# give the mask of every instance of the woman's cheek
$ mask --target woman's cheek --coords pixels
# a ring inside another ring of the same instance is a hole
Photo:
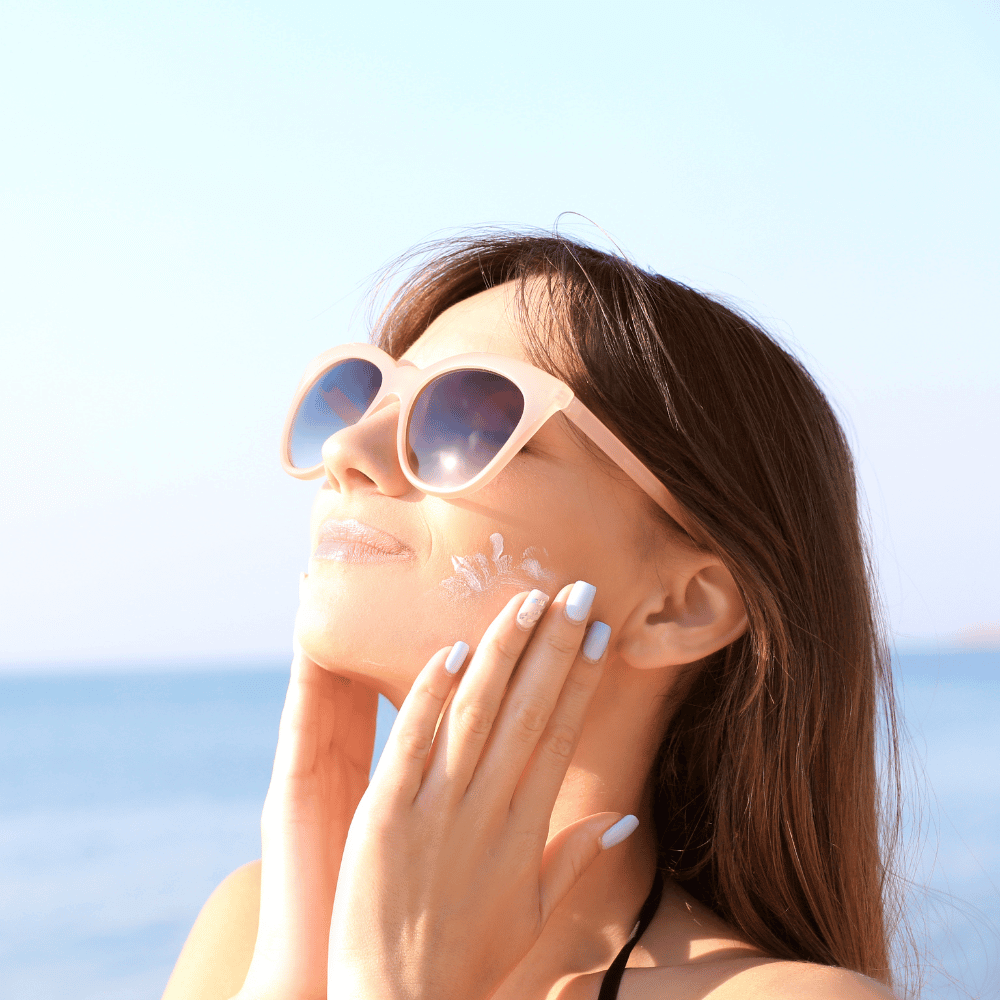
[[[459,603],[496,593],[506,597],[520,589],[540,589],[548,592],[555,585],[557,578],[550,565],[548,551],[544,548],[531,545],[505,552],[506,541],[498,530],[491,534],[483,549],[477,552],[451,555],[451,573],[441,580],[440,587],[453,602]]]
[[[474,547],[449,553],[436,570],[435,581],[425,594],[423,603],[432,609],[433,626],[447,643],[460,638],[472,645],[476,645],[489,625],[510,598],[520,591],[538,589],[553,597],[562,582],[546,547],[529,544],[523,538],[515,543],[510,536],[495,530]]]

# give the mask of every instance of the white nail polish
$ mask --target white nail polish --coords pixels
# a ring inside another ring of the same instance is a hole
[[[572,622],[579,623],[585,620],[589,612],[596,594],[596,587],[584,581],[577,581],[572,587],[565,606],[565,615]]]
[[[594,621],[590,625],[585,636],[581,651],[581,656],[590,662],[595,663],[599,661],[607,648],[611,633],[611,627],[600,621]]]
[[[525,599],[516,617],[516,622],[519,627],[525,630],[531,629],[541,617],[549,601],[549,596],[540,590],[535,589],[531,591]]]
[[[450,674],[454,674],[458,672],[465,660],[469,651],[469,645],[462,641],[458,641],[453,646],[445,662],[445,669]]]
[[[638,827],[639,819],[630,813],[617,822],[604,833],[601,838],[601,847],[606,850],[620,843],[629,837]]]

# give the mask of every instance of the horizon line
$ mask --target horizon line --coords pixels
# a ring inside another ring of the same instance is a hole
[[[11,676],[17,675],[64,674],[180,673],[257,671],[282,671],[290,669],[292,656],[288,653],[257,653],[253,654],[182,654],[175,657],[128,657],[120,656],[98,657],[89,656],[77,659],[55,658],[40,660],[0,660],[0,675]],[[957,644],[929,639],[899,644],[891,644],[890,657],[971,654],[1000,654],[1000,644]]]

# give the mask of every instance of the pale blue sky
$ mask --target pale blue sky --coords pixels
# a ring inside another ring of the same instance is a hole
[[[713,3],[329,5],[310,3],[65,3],[7,0],[0,15],[0,179],[0,412],[3,455],[0,617],[0,663],[283,654],[287,650],[313,487],[284,477],[276,462],[277,437],[291,391],[307,361],[332,343],[367,337],[357,309],[369,275],[388,259],[430,235],[487,222],[550,226],[567,209],[591,216],[642,264],[736,301],[792,346],[827,388],[845,417],[860,460],[890,620],[901,645],[939,641],[972,624],[1000,620],[996,513],[999,349],[996,298],[1000,266],[1000,14],[988,0]]]

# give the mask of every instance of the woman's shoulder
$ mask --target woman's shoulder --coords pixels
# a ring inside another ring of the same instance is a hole
[[[812,963],[778,960],[765,960],[733,976],[713,992],[706,995],[706,1000],[727,1000],[738,997],[742,1000],[839,1000],[895,1000],[895,995],[883,984],[851,970]]]
[[[665,891],[659,912],[633,953],[636,967],[625,969],[618,1000],[799,1000],[896,1000],[895,994],[881,983],[850,970],[811,962],[780,959],[766,953],[712,910],[675,885],[670,885]]]
[[[214,891],[204,905],[188,936],[163,995],[163,1000],[224,1000],[234,995],[242,987],[255,946],[260,898],[260,859],[244,865],[227,876]]]
[[[850,970],[803,962],[755,958],[728,960],[670,967],[626,970],[619,993],[619,1000],[753,1000],[896,1000],[896,995],[883,984]]]

